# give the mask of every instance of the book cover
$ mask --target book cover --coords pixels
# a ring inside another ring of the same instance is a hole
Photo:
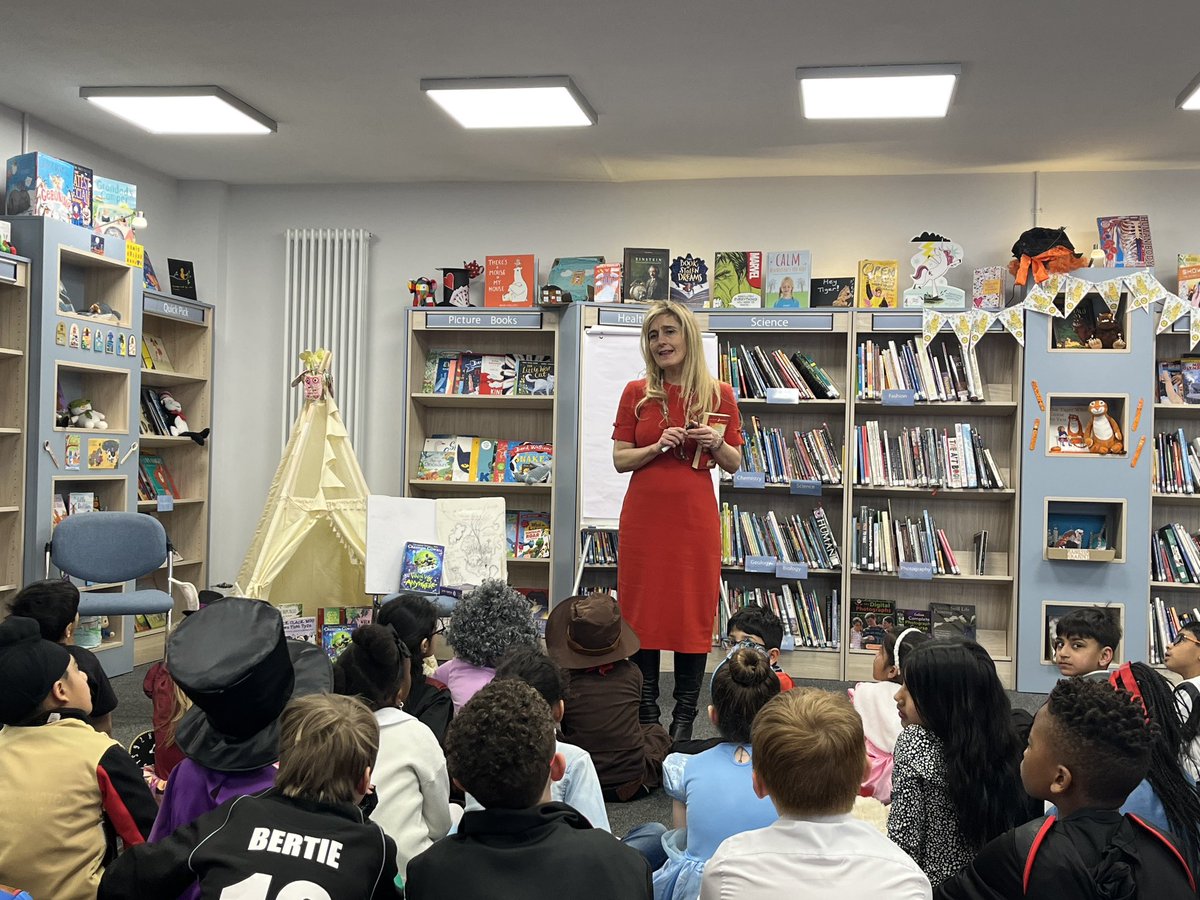
[[[861,308],[898,308],[898,295],[897,290],[899,265],[897,260],[875,260],[867,259],[859,262],[856,290],[856,307]]]
[[[678,256],[670,263],[670,285],[669,298],[674,301],[698,307],[704,307],[710,299],[709,284],[709,272],[707,263],[703,258],[690,254]]]
[[[507,466],[504,478],[506,482],[540,483],[549,481],[552,469],[553,457],[553,445],[549,442],[509,442]]]
[[[444,546],[411,541],[406,542],[401,570],[399,590],[425,594],[437,594],[441,586],[445,550]]]
[[[476,439],[476,445],[473,449],[472,471],[475,482],[490,482],[495,464],[496,454],[496,440],[486,439]]]
[[[69,514],[73,515],[95,511],[95,496],[93,492],[71,492],[68,497],[69,509]]]
[[[1200,254],[1178,254],[1178,292],[1178,296],[1196,307],[1200,307]]]
[[[156,454],[142,454],[139,458],[141,469],[147,476],[154,488],[156,495],[168,495],[176,499],[180,497],[170,473],[162,457]]]
[[[1142,214],[1099,217],[1097,223],[1101,247],[1110,267],[1153,267],[1155,263],[1148,216]]]
[[[136,238],[129,220],[135,215],[137,207],[137,185],[101,176],[94,176],[92,184],[92,227],[95,232],[131,241]]]
[[[1178,361],[1159,361],[1158,366],[1158,395],[1161,402],[1169,404],[1183,404],[1182,364]]]
[[[82,455],[82,447],[81,436],[77,434],[70,434],[66,436],[64,451],[64,468],[68,470],[79,470],[81,465]]]
[[[598,265],[604,263],[604,256],[557,257],[551,266],[546,283],[561,289],[563,302],[572,302],[591,301],[594,295],[595,272]]]
[[[762,251],[718,251],[715,255],[712,279],[712,298],[710,304],[712,308],[758,308],[762,306]]]
[[[665,249],[643,248],[628,248],[624,249],[622,270],[623,282],[622,288],[623,300],[627,302],[651,302],[657,300],[666,300],[669,295],[669,251]]]
[[[479,395],[490,396],[503,394],[504,368],[505,357],[497,354],[484,354],[481,359],[479,379]]]
[[[338,657],[352,641],[352,630],[349,626],[341,624],[323,624],[321,628],[321,645],[331,661],[336,661]]]
[[[67,501],[65,496],[61,494],[55,494],[53,498],[52,509],[52,527],[60,522],[67,517],[68,513]]]
[[[548,357],[525,356],[518,360],[517,368],[516,395],[549,396],[554,395],[554,362]]]
[[[496,440],[495,445],[495,458],[492,469],[491,482],[504,482],[510,480],[508,471],[511,448],[518,443],[506,440]]]
[[[460,356],[453,393],[464,395],[476,395],[480,393],[482,355],[464,352]]]
[[[730,415],[718,412],[711,412],[706,414],[704,423],[723,436],[731,419]],[[697,446],[692,461],[692,469],[698,469],[702,468],[711,469],[716,466],[716,461],[708,450]]]
[[[994,312],[1002,310],[1004,306],[1006,269],[1001,266],[987,266],[974,269],[972,287],[972,302],[974,308]]]
[[[517,525],[516,558],[525,559],[550,559],[550,513],[531,511],[519,511]]]
[[[875,650],[881,646],[886,633],[894,630],[894,606],[891,601],[872,599],[852,598],[850,602],[851,649]]]
[[[976,606],[969,604],[955,604],[931,602],[930,607],[932,634],[935,638],[958,637],[974,641],[976,637]]]
[[[1185,404],[1200,404],[1200,359],[1185,357],[1180,361],[1183,399]]]
[[[765,291],[763,295],[763,306],[767,308],[806,308],[810,307],[811,251],[805,250],[793,250],[791,251],[772,251],[765,254]]]
[[[931,631],[931,616],[929,610],[913,609],[897,609],[895,613],[895,631],[897,635],[909,628],[915,628],[928,635]]]
[[[87,469],[116,469],[120,450],[119,440],[109,438],[89,438],[87,447],[88,457]]]
[[[144,253],[142,266],[143,278],[143,288],[161,292],[161,285],[152,264],[148,253]]]
[[[851,276],[830,278],[813,278],[810,283],[810,307],[852,308],[854,304],[855,277]]]
[[[599,303],[616,303],[621,302],[621,263],[604,263],[596,266],[594,270],[594,288],[593,301]]]
[[[194,266],[192,261],[167,258],[171,295],[196,300],[197,296]]]
[[[536,258],[530,254],[510,254],[499,256],[486,256],[485,261],[484,307],[518,308],[535,306],[537,271]]]
[[[476,438],[472,436],[456,436],[455,441],[455,462],[453,467],[451,480],[455,482],[465,482],[475,480],[471,477],[472,461]]]
[[[508,510],[505,514],[506,538],[506,556],[511,559],[516,557],[518,537],[518,520],[519,515],[518,511],[512,510]]]
[[[1049,450],[1051,454],[1061,453],[1066,454],[1091,452],[1086,443],[1085,427],[1091,417],[1086,404],[1076,405],[1067,405],[1063,403],[1051,403],[1048,408],[1046,441],[1050,444]]]
[[[164,344],[160,338],[152,334],[144,333],[142,341],[142,354],[144,359],[148,354],[152,361],[150,368],[162,371],[171,372],[175,371]]]
[[[283,626],[285,638],[302,641],[308,643],[315,644],[317,632],[316,617],[294,617],[284,619]]]
[[[425,439],[418,461],[416,479],[428,481],[452,481],[457,441],[455,437],[436,436]]]

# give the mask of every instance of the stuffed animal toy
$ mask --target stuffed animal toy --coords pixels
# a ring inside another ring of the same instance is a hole
[[[1091,349],[1115,349],[1120,350],[1125,349],[1127,345],[1123,338],[1114,314],[1106,311],[1100,314],[1097,318],[1094,334],[1087,342],[1087,346]]]
[[[182,412],[182,406],[169,391],[163,390],[158,392],[160,403],[165,414],[169,435],[174,436],[180,436],[191,430]]]
[[[1085,429],[1085,442],[1091,452],[1106,455],[1110,453],[1121,453],[1124,448],[1120,428],[1115,419],[1109,415],[1107,403],[1102,400],[1093,400],[1088,407],[1091,417]]]
[[[1031,270],[1036,283],[1040,284],[1053,273],[1064,273],[1088,266],[1088,260],[1074,252],[1074,246],[1065,234],[1065,226],[1055,229],[1036,227],[1023,232],[1011,249],[1014,258],[1008,265],[1010,273],[1014,276],[1016,284],[1024,286]]]
[[[107,430],[109,426],[103,413],[93,409],[90,400],[86,398],[80,398],[69,402],[68,407],[69,416],[68,421],[68,427],[99,430]]]

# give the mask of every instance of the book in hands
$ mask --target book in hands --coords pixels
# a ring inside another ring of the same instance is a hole
[[[706,413],[703,422],[723,437],[725,431],[731,420],[730,414],[715,412]],[[692,469],[711,469],[716,466],[716,462],[711,452],[701,447],[697,446],[692,462]]]

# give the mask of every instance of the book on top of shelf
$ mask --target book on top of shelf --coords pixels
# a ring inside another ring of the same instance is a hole
[[[537,293],[536,288],[538,277],[536,257],[531,254],[508,254],[485,257],[485,276],[484,307],[518,308],[534,306]]]
[[[1178,263],[1177,271],[1178,279],[1178,296],[1182,299],[1189,302],[1192,307],[1200,306],[1200,253],[1192,254],[1179,253],[1177,257]]]
[[[143,358],[148,350],[152,361],[150,368],[161,371],[172,372],[176,371],[171,361],[163,341],[157,336],[144,332],[142,339]]]
[[[441,586],[444,563],[445,547],[441,545],[409,541],[405,545],[398,590],[430,595],[438,594]]]
[[[683,256],[677,256],[670,264],[670,284],[669,299],[696,307],[702,307],[708,304],[710,298],[709,279],[709,267],[704,258],[689,253]]]
[[[1101,248],[1110,267],[1153,267],[1155,263],[1148,216],[1141,214],[1098,217],[1097,222]]]
[[[756,250],[726,251],[716,252],[713,267],[710,307],[715,308],[760,308],[762,304],[763,279],[762,281],[763,253]]]
[[[564,302],[581,302],[593,300],[594,292],[594,280],[596,267],[604,262],[604,256],[557,257],[550,268],[546,284],[561,289]]]
[[[810,307],[853,308],[855,298],[855,280],[854,276],[827,278],[812,278],[810,284]]]
[[[593,301],[599,303],[618,303],[622,301],[621,284],[621,263],[604,263],[596,266],[594,270],[594,288]]]
[[[952,637],[960,637],[972,641],[976,640],[976,607],[971,604],[958,604],[930,602],[930,611],[932,626],[932,634],[935,638]]]
[[[168,258],[167,261],[171,295],[193,300],[197,299],[197,291],[193,261]]]
[[[980,309],[991,312],[999,312],[1004,308],[1005,302],[1006,268],[1002,266],[987,266],[974,269],[972,288],[972,308]]]
[[[850,598],[850,647],[854,649],[875,650],[881,647],[886,633],[895,631],[895,609],[892,601],[876,599]]]
[[[763,307],[768,308],[806,308],[810,307],[811,251],[805,250],[773,251],[765,253],[765,289],[763,295]]]
[[[120,238],[127,241],[137,239],[130,222],[137,210],[137,187],[133,184],[101,176],[95,174],[92,185],[92,228],[94,232]]]
[[[626,247],[623,254],[622,275],[622,293],[624,302],[650,302],[669,299],[669,249],[661,248]]]
[[[161,292],[161,285],[150,259],[149,254],[144,252],[142,261],[143,283],[144,288],[156,291]]]
[[[416,478],[420,480],[435,481],[452,481],[457,444],[457,437],[433,436],[425,439],[418,461]]]
[[[515,393],[519,395],[550,396],[554,394],[555,369],[554,363],[550,357],[527,356],[520,357],[517,364],[516,387]]]
[[[548,482],[551,477],[553,462],[553,443],[530,441],[523,442],[510,441],[507,448],[507,466],[504,472],[503,481],[531,483]]]
[[[884,308],[893,309],[898,307],[898,279],[899,265],[898,260],[882,260],[866,259],[860,260],[856,285],[856,307],[861,308]]]

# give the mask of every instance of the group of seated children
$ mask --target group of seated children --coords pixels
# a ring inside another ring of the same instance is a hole
[[[168,774],[160,809],[128,753],[88,721],[94,702],[87,675],[67,645],[74,606],[60,583],[31,585],[19,608],[44,619],[12,614],[0,624],[0,878],[37,898],[275,896],[459,898],[474,896],[766,900],[790,884],[817,898],[957,898],[1195,897],[1192,869],[1200,859],[1200,802],[1194,784],[1200,628],[1184,629],[1167,654],[1167,667],[1188,680],[1178,692],[1152,668],[1133,662],[1108,673],[1121,633],[1105,610],[1083,608],[1058,621],[1056,657],[1064,675],[1024,736],[989,656],[972,640],[931,639],[912,630],[888,636],[874,663],[875,684],[858,684],[849,696],[794,685],[777,668],[783,626],[765,609],[743,609],[730,619],[727,656],[714,671],[708,714],[720,737],[675,746],[662,726],[639,723],[640,672],[628,658],[640,645],[611,595],[568,597],[549,616],[543,653],[526,599],[501,582],[490,582],[458,604],[447,635],[457,655],[430,678],[424,668],[437,623],[427,600],[403,596],[385,602],[374,625],[361,626],[334,665],[318,647],[285,640],[278,610],[258,601],[230,598],[213,603],[181,622],[169,636],[162,683],[187,701],[165,708],[180,761]],[[673,801],[673,829],[647,822],[620,840],[612,836],[604,803],[643,796],[660,783]],[[869,795],[889,803],[886,835],[854,814],[857,799]],[[452,826],[451,787],[465,795],[466,810]],[[39,796],[38,816],[26,815],[33,795]]]

